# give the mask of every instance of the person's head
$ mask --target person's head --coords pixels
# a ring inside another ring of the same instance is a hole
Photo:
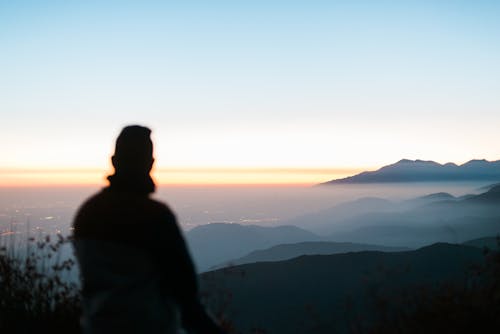
[[[131,175],[139,175],[149,174],[150,171],[154,162],[153,153],[153,144],[150,137],[151,131],[149,128],[137,125],[131,125],[123,128],[116,141],[115,150],[112,160],[113,167],[115,168],[116,173]]]

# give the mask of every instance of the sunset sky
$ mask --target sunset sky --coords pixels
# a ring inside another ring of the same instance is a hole
[[[462,163],[474,158],[500,160],[500,1],[291,1],[0,1],[0,185],[53,184],[99,184],[110,170],[109,159],[116,136],[124,125],[136,123],[152,127],[155,144],[156,178],[162,183],[172,184],[283,183],[316,183],[393,163],[403,158]]]

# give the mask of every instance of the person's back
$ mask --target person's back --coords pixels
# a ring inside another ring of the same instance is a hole
[[[109,177],[110,185],[86,201],[77,213],[74,223],[74,245],[83,280],[83,328],[85,333],[175,333],[181,321],[187,328],[199,333],[222,333],[206,314],[198,300],[197,280],[193,265],[174,215],[166,205],[149,198],[155,187],[149,175],[152,164],[152,144],[149,138],[150,131],[146,128],[133,126],[124,129],[118,138],[113,163],[116,173]]]

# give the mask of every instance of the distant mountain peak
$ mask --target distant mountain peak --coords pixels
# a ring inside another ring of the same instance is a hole
[[[482,164],[489,163],[489,161],[485,159],[475,159],[471,160],[462,165],[462,166],[469,165],[478,164]]]
[[[406,159],[406,158],[398,161],[398,162],[392,165],[403,164],[416,164],[414,163],[423,164],[428,164],[439,165],[439,163],[429,160],[415,159],[417,160]]]
[[[424,160],[418,159],[414,161],[417,163],[422,163],[427,164],[440,165],[439,163],[429,160]]]
[[[422,196],[417,198],[417,199],[424,200],[444,199],[454,199],[456,198],[452,195],[446,192],[437,192],[439,193],[434,193]]]

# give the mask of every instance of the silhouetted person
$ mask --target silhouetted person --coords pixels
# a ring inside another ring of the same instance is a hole
[[[110,185],[87,200],[78,211],[74,223],[74,245],[83,280],[82,301],[83,314],[82,325],[84,333],[176,333],[180,325],[190,333],[210,334],[223,332],[206,313],[199,300],[197,278],[192,261],[173,213],[166,205],[149,197],[155,190],[155,185],[149,174],[153,164],[153,146],[148,128],[137,126],[129,126],[124,128],[118,137],[112,162],[116,172],[108,178]]]

